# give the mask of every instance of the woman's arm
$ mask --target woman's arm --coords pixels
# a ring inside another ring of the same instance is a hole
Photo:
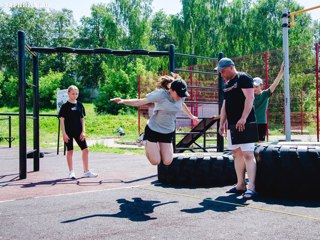
[[[126,99],[116,98],[112,98],[114,99],[110,99],[110,101],[113,101],[119,104],[124,104],[130,106],[136,106],[136,107],[144,105],[150,103],[150,102],[147,98],[137,99]]]
[[[190,111],[185,103],[183,103],[182,108],[183,112],[192,120],[194,125],[197,125],[199,122],[198,117],[194,116]]]

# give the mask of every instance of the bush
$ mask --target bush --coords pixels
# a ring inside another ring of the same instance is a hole
[[[39,92],[40,98],[39,107],[42,108],[47,109],[51,109],[56,107],[56,102],[57,90],[64,89],[68,87],[69,85],[74,84],[76,85],[74,80],[70,77],[69,76],[64,74],[64,73],[48,71],[50,72],[48,74],[44,76],[39,78]],[[33,102],[32,103],[33,95],[33,90],[31,87],[27,88],[27,106],[32,106]],[[32,77],[33,76],[29,77],[27,81],[28,83],[32,83]]]
[[[141,86],[143,86],[143,89],[141,89],[141,97],[145,97],[146,93],[150,92],[156,88],[155,80],[153,79],[158,79],[157,74],[146,70],[146,66],[142,63],[141,59],[136,59],[136,61],[131,62],[127,67],[125,71],[121,70],[116,72],[114,69],[110,69],[103,63],[103,70],[106,76],[106,82],[99,90],[98,96],[94,102],[96,113],[106,113],[115,115],[119,113],[132,113],[137,111],[137,108],[123,105],[122,103],[121,105],[108,101],[112,98],[119,97],[124,99],[131,98],[137,98],[138,94],[137,90],[138,74],[142,75],[141,76]]]
[[[3,89],[2,93],[3,97],[2,96],[3,101],[3,105],[10,107],[18,106],[19,105],[18,100],[18,95],[19,89],[18,78],[15,78],[11,76],[6,82],[4,79],[4,83],[2,89]]]
[[[3,106],[4,102],[3,104],[2,92],[2,88],[4,84],[4,76],[3,72],[0,71],[0,107]]]
[[[125,72],[121,70],[118,72],[111,70],[107,72],[108,76],[105,85],[100,88],[98,97],[94,100],[95,110],[98,113],[106,113],[115,115],[122,112],[130,112],[137,111],[133,108],[128,106],[118,104],[109,100],[112,98],[118,97],[123,98],[130,98],[130,94],[132,90],[132,86],[130,83],[129,76]]]

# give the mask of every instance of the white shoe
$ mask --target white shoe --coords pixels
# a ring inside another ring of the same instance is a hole
[[[68,177],[70,179],[76,179],[75,172],[74,171],[70,171]]]
[[[141,133],[139,136],[139,137],[136,142],[139,147],[144,146],[145,146],[145,142],[147,142],[143,140],[144,136],[144,133]]]
[[[90,171],[85,172],[82,177],[85,178],[95,178],[99,175],[95,173],[94,173],[89,170]]]

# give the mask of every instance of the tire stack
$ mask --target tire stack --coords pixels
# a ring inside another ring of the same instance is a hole
[[[256,189],[259,194],[279,197],[299,199],[320,199],[320,195],[319,191],[320,187],[320,147],[319,143],[287,142],[274,144],[261,144],[256,147],[255,152],[257,163]]]
[[[195,155],[179,154],[175,156],[170,166],[166,166],[161,163],[158,167],[158,180],[162,183],[176,185],[174,186],[209,187],[231,185],[236,183],[236,176],[234,168],[234,163],[232,154],[228,153],[218,153],[216,154],[212,153],[212,155]]]

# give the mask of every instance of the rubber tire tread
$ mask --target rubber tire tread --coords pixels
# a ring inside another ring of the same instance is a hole
[[[208,187],[223,186],[235,184],[237,180],[235,171],[234,166],[233,155],[221,153],[221,156],[201,157],[189,157],[182,154],[174,158],[172,163],[168,166],[167,166],[162,163],[158,165],[158,181],[164,184],[169,184],[177,186],[194,187]]]
[[[300,142],[295,145],[283,145],[279,144],[268,144],[258,145],[255,150],[255,155],[257,162],[256,190],[259,194],[294,199],[320,199],[320,195],[318,190],[320,185],[320,146],[304,146]]]

